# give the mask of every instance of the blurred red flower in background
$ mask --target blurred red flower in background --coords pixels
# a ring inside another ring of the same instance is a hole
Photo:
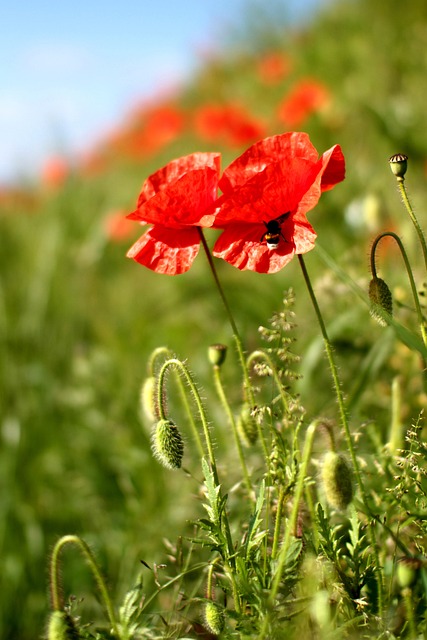
[[[318,81],[313,79],[301,79],[293,88],[280,104],[278,108],[278,118],[286,127],[298,127],[311,115],[326,106],[330,100],[330,93],[327,87]]]
[[[279,83],[289,74],[292,65],[289,57],[282,53],[276,52],[270,52],[258,60],[256,67],[258,76],[261,82],[268,85],[274,85]]]
[[[243,145],[257,140],[265,135],[266,127],[264,123],[247,112],[241,105],[231,104],[207,104],[198,108],[194,115],[194,126],[196,134],[202,139],[209,142],[221,143],[228,146],[234,147]]]
[[[224,193],[218,200],[214,227],[224,228],[214,247],[213,254],[242,270],[247,269],[262,273],[275,273],[284,267],[294,255],[306,253],[314,247],[316,234],[304,215],[316,205],[322,192],[330,189],[345,178],[345,161],[340,147],[336,145],[319,157],[317,152],[306,133],[287,133],[267,138],[253,145],[226,168],[218,186]]]
[[[129,119],[111,138],[110,143],[115,153],[134,158],[145,158],[153,155],[178,138],[185,126],[185,114],[173,104],[160,104],[150,107],[144,107],[134,110]]]
[[[104,220],[104,227],[105,233],[108,239],[114,242],[120,242],[124,240],[128,240],[130,237],[135,236],[135,224],[126,217],[126,211],[118,210],[109,213]]]
[[[41,180],[43,185],[52,188],[59,188],[67,179],[70,173],[70,166],[68,161],[61,156],[53,156],[47,160],[42,168],[41,175]]]
[[[213,205],[216,200],[220,167],[220,153],[194,153],[172,161],[149,177],[144,183],[139,197],[136,210],[126,217],[152,226],[128,251],[127,256],[159,273],[174,275],[184,273],[189,269],[199,250],[200,238],[198,227],[211,227],[214,221]]]

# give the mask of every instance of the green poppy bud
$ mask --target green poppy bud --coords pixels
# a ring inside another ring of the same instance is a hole
[[[372,304],[370,312],[371,316],[382,326],[387,326],[387,323],[385,319],[378,311],[377,307],[381,308],[392,317],[393,307],[393,303],[391,291],[385,281],[377,277],[371,279],[369,286],[369,297]]]
[[[184,450],[184,445],[182,437],[176,425],[170,420],[160,419],[154,428],[152,438],[152,449],[155,456],[161,464],[167,468],[172,469],[180,468]]]
[[[58,611],[58,610],[51,613],[48,624],[47,636],[48,640],[79,640],[79,634],[71,616],[64,611]]]
[[[208,601],[205,606],[204,614],[205,624],[206,627],[209,632],[215,635],[221,634],[224,628],[225,624],[225,616],[224,607],[213,601]]]
[[[353,499],[353,474],[352,469],[347,459],[343,454],[330,451],[324,457],[322,469],[322,479],[326,499],[331,506],[339,510],[344,510]]]
[[[210,363],[214,366],[220,367],[224,362],[226,357],[227,351],[227,346],[222,344],[214,344],[209,346],[208,352],[208,356]]]
[[[407,163],[408,157],[404,154],[399,153],[391,156],[389,160],[390,167],[393,173],[399,180],[403,180],[403,178],[407,170]]]

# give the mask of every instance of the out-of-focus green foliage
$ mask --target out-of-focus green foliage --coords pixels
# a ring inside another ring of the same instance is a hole
[[[320,154],[335,143],[341,144],[347,161],[347,181],[325,196],[309,216],[321,243],[355,282],[368,286],[367,255],[374,234],[390,227],[403,235],[415,265],[419,264],[419,250],[399,199],[387,160],[392,153],[403,152],[409,156],[408,183],[421,223],[425,223],[427,138],[424,85],[427,77],[427,15],[423,1],[404,2],[336,1],[298,27],[263,24],[245,32],[245,38],[202,65],[194,79],[175,100],[186,122],[179,134],[149,155],[127,155],[125,146],[104,150],[102,169],[92,172],[79,166],[55,189],[42,184],[18,186],[14,192],[3,194],[0,203],[0,558],[0,637],[27,640],[38,638],[48,611],[45,562],[58,535],[76,532],[95,546],[114,592],[121,596],[138,573],[140,559],[160,563],[164,556],[162,537],[176,538],[177,526],[189,515],[195,487],[184,479],[174,483],[151,457],[148,428],[140,427],[139,394],[149,353],[163,343],[188,361],[204,384],[210,384],[206,349],[212,342],[232,343],[231,334],[201,254],[188,274],[174,278],[154,274],[125,258],[126,249],[138,235],[138,225],[125,240],[112,239],[104,223],[112,210],[132,211],[143,179],[172,158],[198,150],[222,150],[224,167],[251,142],[203,139],[193,123],[199,108],[211,104],[239,104],[270,135],[287,129],[278,116],[279,105],[301,79],[311,78],[328,88],[329,101],[295,127],[307,131]],[[390,381],[396,374],[405,374],[403,414],[408,420],[422,408],[426,397],[413,371],[416,357],[370,319],[368,311],[313,251],[306,259],[330,332],[354,416],[359,422],[375,420],[379,435],[386,432],[390,416]],[[248,349],[258,345],[257,328],[281,306],[282,291],[292,285],[297,296],[298,352],[302,357],[300,390],[307,413],[334,413],[335,407],[315,321],[296,262],[274,277],[239,272],[225,263],[217,266]],[[385,249],[380,270],[401,306],[396,313],[405,324],[414,324],[407,284],[397,254],[391,246]],[[273,52],[289,64],[279,81],[267,82],[259,72],[260,61]],[[67,590],[80,597],[91,591],[90,577],[73,565],[65,575]],[[232,354],[224,374],[229,385],[238,366]],[[97,603],[87,602],[90,613],[95,617]]]

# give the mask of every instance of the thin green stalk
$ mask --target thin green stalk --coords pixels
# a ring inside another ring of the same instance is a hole
[[[103,600],[114,635],[120,639],[120,635],[111,600],[104,580],[99,570],[94,556],[90,548],[85,541],[75,535],[65,535],[58,540],[53,549],[50,565],[50,591],[52,607],[54,611],[59,611],[63,609],[64,605],[63,599],[60,587],[60,572],[59,557],[62,550],[66,545],[71,544],[77,546],[87,562],[91,570]]]
[[[254,493],[250,476],[248,472],[240,438],[237,428],[236,422],[232,411],[227,399],[222,382],[220,372],[220,367],[216,365],[213,366],[214,380],[217,392],[221,403],[228,417],[233,433],[245,482],[248,492],[252,499],[254,499]]]
[[[160,405],[159,409],[160,413],[160,419],[165,420],[166,416],[165,409],[161,400],[163,397],[163,387],[166,373],[169,367],[175,367],[184,378],[189,387],[197,407],[203,429],[210,466],[212,470],[213,476],[216,486],[220,485],[212,439],[210,433],[207,418],[201,398],[196,385],[193,380],[191,375],[184,363],[176,358],[171,358],[164,363],[160,370],[158,378],[158,390]],[[229,521],[225,509],[224,512],[224,527],[227,544],[227,549],[228,557],[225,561],[225,568],[229,575],[233,592],[236,610],[240,611],[240,601],[235,576],[235,568],[234,549]]]
[[[257,359],[263,359],[267,364],[271,370],[274,379],[282,401],[283,408],[285,413],[289,413],[289,406],[287,397],[285,392],[283,386],[282,382],[278,374],[277,369],[275,365],[269,355],[264,351],[260,350],[256,350],[249,355],[247,359],[247,366],[249,371],[253,361]]]
[[[337,369],[333,355],[332,348],[323,319],[304,261],[303,257],[300,253],[298,257],[304,278],[321,331],[328,360],[335,388],[336,398],[338,403],[341,421],[345,436],[348,450],[351,458],[357,482],[364,505],[368,514],[372,514],[362,479],[360,468],[355,451],[349,425],[340,382]],[[376,576],[378,584],[378,590],[379,612],[382,616],[383,602],[383,589],[381,569],[376,541],[376,537],[373,520],[371,520],[370,533],[376,568]]]
[[[202,245],[206,255],[210,269],[231,326],[242,369],[244,380],[245,398],[249,403],[252,410],[256,406],[248,369],[244,353],[243,344],[235,321],[217,273],[215,265],[212,256],[205,238],[202,229],[198,227],[198,231],[200,236]],[[256,420],[260,440],[262,444],[263,451],[267,465],[269,457],[267,443],[258,420]]]
[[[421,333],[424,345],[427,346],[427,333],[424,319],[419,300],[417,289],[413,275],[411,266],[404,246],[399,236],[393,232],[384,232],[377,236],[375,239],[371,249],[371,270],[373,277],[376,277],[375,255],[376,249],[381,239],[388,236],[393,238],[398,245],[404,262],[410,284],[416,310]]]
[[[276,515],[275,522],[271,555],[271,559],[274,560],[276,559],[279,544],[281,524],[282,519],[283,505],[285,491],[283,485],[280,488],[277,505]]]
[[[398,183],[398,187],[404,204],[418,235],[420,243],[422,248],[426,271],[427,269],[427,246],[425,237],[420,225],[416,217],[413,209],[407,194],[406,188],[404,182],[404,178],[397,179]]]

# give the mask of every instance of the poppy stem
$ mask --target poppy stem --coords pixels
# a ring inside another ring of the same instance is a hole
[[[244,378],[244,383],[245,399],[249,404],[252,412],[256,407],[254,395],[249,375],[249,371],[244,352],[242,340],[226,297],[218,276],[214,262],[209,248],[202,230],[199,226],[198,231],[200,236],[202,245],[206,255],[209,265],[212,274],[223,304],[232,329],[240,361]],[[259,421],[255,419],[260,440],[262,444],[263,451],[268,469],[269,459],[269,454],[265,437],[262,431],[261,425]]]
[[[302,255],[298,253],[298,257],[304,278],[319,325],[323,338],[325,349],[332,375],[335,391],[340,413],[341,421],[345,436],[348,450],[351,458],[357,482],[360,492],[367,514],[372,515],[364,485],[362,479],[360,468],[357,458],[349,426],[348,418],[336,364],[333,355],[332,347],[327,332],[326,328]],[[373,521],[371,522],[370,531],[372,544],[376,567],[376,574],[378,585],[378,607],[381,614],[382,612],[382,577],[381,570],[376,542],[376,538]]]

